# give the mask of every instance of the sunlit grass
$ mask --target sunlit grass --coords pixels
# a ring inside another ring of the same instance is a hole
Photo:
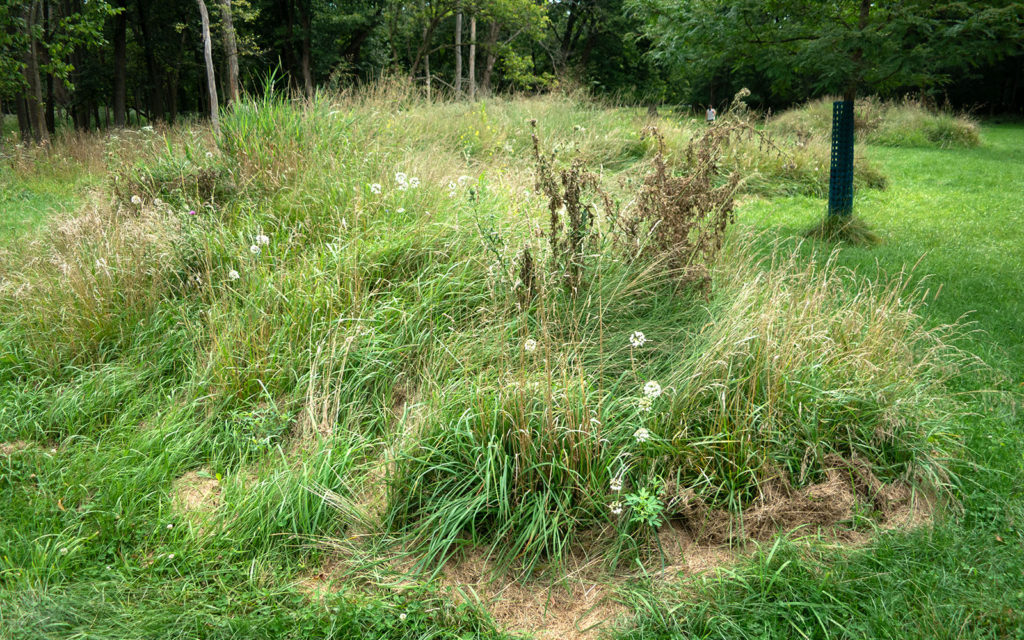
[[[813,481],[835,457],[865,459],[879,478],[946,495],[953,514],[938,534],[992,562],[1004,557],[989,534],[1016,541],[1009,514],[1020,460],[1012,455],[1014,406],[977,391],[1020,383],[1020,242],[1014,193],[1020,190],[1019,128],[986,129],[982,148],[956,151],[868,150],[858,185],[888,178],[888,190],[859,189],[856,210],[884,240],[873,249],[791,240],[824,214],[825,146],[788,143],[779,150],[750,139],[726,150],[723,164],[743,172],[746,203],[713,271],[709,297],[685,288],[663,261],[630,261],[603,217],[585,255],[581,285],[568,288],[544,234],[550,214],[530,169],[530,117],[559,159],[580,156],[627,211],[654,150],[639,134],[647,113],[564,96],[428,106],[401,84],[299,106],[273,97],[244,104],[224,116],[221,140],[189,126],[60,141],[51,157],[24,151],[0,171],[0,180],[28,202],[25,219],[0,229],[0,359],[0,617],[27,637],[69,637],[89,629],[95,637],[271,637],[283,633],[417,637],[495,634],[484,612],[472,604],[453,606],[432,584],[396,592],[382,586],[408,580],[393,559],[433,572],[461,549],[475,545],[510,575],[564,576],[569,556],[583,550],[611,571],[640,573],[658,564],[653,522],[685,518],[691,502],[737,514],[769,493],[782,473],[795,488]],[[803,593],[818,564],[779,566],[797,553],[786,546],[741,568],[734,581],[705,585],[740,630],[774,593]],[[641,583],[624,591],[642,614],[639,629],[654,636],[691,624],[677,615],[688,591]],[[849,576],[865,576],[890,549],[908,580],[933,586],[909,554],[942,547],[922,531],[853,556]],[[325,601],[309,597],[295,584],[336,564],[352,584]],[[662,117],[669,153],[679,154],[703,124]],[[194,513],[182,513],[179,482],[189,476],[208,491]],[[535,293],[522,291],[524,248],[534,257]],[[968,590],[966,578],[933,595],[938,607]],[[926,609],[911,605],[889,630],[921,621]],[[956,322],[971,309],[980,333],[970,338]],[[831,615],[824,600],[799,615]],[[843,564],[847,556],[836,552],[813,562]],[[833,614],[873,616],[867,607]],[[985,541],[963,542],[975,530]]]

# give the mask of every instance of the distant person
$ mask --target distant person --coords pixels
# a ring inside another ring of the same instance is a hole
[[[709,125],[713,123],[716,119],[717,113],[713,106],[708,106],[706,113],[706,120]]]

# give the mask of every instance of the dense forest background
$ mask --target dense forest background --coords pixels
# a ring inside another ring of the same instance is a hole
[[[746,15],[729,13],[746,4],[771,21],[770,3],[717,3],[694,0],[356,0],[0,0],[0,113],[16,114],[23,139],[41,140],[60,125],[86,129],[167,121],[210,111],[199,5],[208,7],[218,100],[224,105],[234,98],[233,69],[242,92],[260,92],[269,86],[311,96],[319,88],[344,88],[396,76],[410,79],[432,95],[462,96],[471,99],[497,92],[541,92],[564,87],[578,87],[631,104],[724,105],[741,86],[751,90],[749,104],[774,110],[835,90],[820,81],[823,70],[794,61],[780,65],[749,46],[764,44],[744,35]],[[927,3],[930,23],[911,12],[900,26],[901,52],[898,80],[866,88],[889,96],[920,94],[940,105],[984,113],[1021,113],[1024,107],[1024,54],[1021,43],[1021,4],[1004,0],[976,0],[972,2]],[[950,15],[941,46],[928,48],[927,61],[906,54],[941,30]],[[713,22],[721,17],[721,32],[709,31],[699,47],[685,36]],[[889,23],[908,2],[877,2]],[[802,14],[801,0],[787,0],[785,11]],[[973,16],[987,13],[987,21],[965,29]],[[915,75],[913,65],[927,62],[928,72]],[[843,4],[814,1],[815,7]],[[984,47],[968,46],[981,37]]]

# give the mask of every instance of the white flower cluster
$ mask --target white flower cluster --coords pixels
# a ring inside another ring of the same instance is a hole
[[[524,343],[524,351],[528,353],[532,353],[536,351],[538,345],[535,339],[529,338]]]
[[[632,347],[639,348],[643,346],[648,341],[644,333],[640,331],[634,331],[630,336],[629,340]]]
[[[417,189],[420,185],[420,180],[416,177],[408,177],[406,173],[402,172],[396,172],[395,177],[395,182],[396,180],[398,190],[403,191],[410,189]]]

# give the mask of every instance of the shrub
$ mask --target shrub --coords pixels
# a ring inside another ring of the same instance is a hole
[[[885,101],[869,97],[855,101],[855,126],[858,140],[865,143],[889,146],[937,147],[941,148],[977,146],[980,142],[977,124],[965,115],[931,109],[919,100]],[[831,132],[833,97],[826,97],[780,114],[769,121],[769,128],[778,135],[791,137],[803,142],[816,138],[829,140]]]

